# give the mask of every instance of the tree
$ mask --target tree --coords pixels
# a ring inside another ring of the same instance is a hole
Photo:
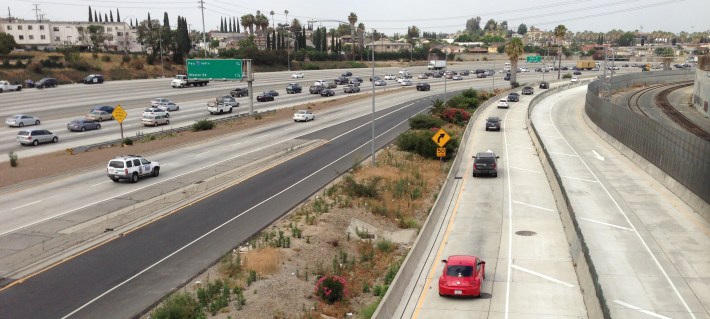
[[[88,7],[89,13],[89,22],[92,23],[93,21],[91,6]]]
[[[94,11],[94,18],[92,22],[97,22],[99,21],[98,16],[96,11]]]
[[[138,42],[142,44],[146,48],[150,48],[153,55],[158,52],[159,48],[160,25],[158,20],[145,20],[137,25],[137,38]]]
[[[558,79],[560,79],[561,71],[561,61],[562,47],[563,43],[560,41],[563,39],[567,32],[567,28],[563,25],[558,25],[554,30],[554,34],[556,39],[557,39],[559,47],[558,50]]]
[[[355,56],[355,23],[356,23],[358,19],[357,15],[353,12],[351,12],[348,17],[348,22],[350,23],[351,39],[351,49],[352,59],[354,62]]]
[[[104,13],[104,20],[101,22],[109,22],[108,15],[109,14]]]
[[[634,40],[636,37],[635,33],[630,32],[626,32],[621,35],[617,41],[617,46],[629,46],[633,45]]]
[[[240,28],[240,24],[235,21],[239,20],[240,19],[234,18],[235,19],[234,23],[236,26],[236,31],[237,33],[241,33]]]
[[[18,47],[17,43],[15,41],[13,36],[9,34],[5,33],[0,33],[0,54],[5,55],[10,53],[14,48]]]
[[[249,30],[249,34],[252,35],[254,34],[255,16],[251,14],[248,14],[241,17],[241,24],[244,28],[246,30],[244,31]]]
[[[527,26],[523,23],[522,23],[518,26],[517,33],[521,35],[525,35],[528,31],[528,30]]]
[[[238,44],[239,48],[243,49],[250,48],[256,48],[255,37],[252,35],[248,35],[250,36],[245,37],[238,41]]]
[[[291,23],[289,27],[290,27],[290,31],[295,34],[296,33],[300,32],[302,27],[300,22],[301,21],[296,18],[294,18]]]
[[[257,36],[261,39],[263,39],[267,33],[267,30],[269,22],[268,18],[259,11],[258,10],[255,16],[255,24],[257,28]],[[261,43],[261,41],[258,42]]]
[[[112,11],[110,11],[110,22],[114,22]]]
[[[462,34],[453,41],[456,42],[473,42],[473,41],[470,35],[466,34]]]
[[[516,73],[518,60],[524,53],[524,44],[520,38],[515,37],[511,38],[505,46],[505,52],[508,56],[510,60],[511,64],[511,84],[515,83],[517,76],[517,71]]]
[[[122,22],[121,18],[120,20],[120,15],[118,7],[117,9],[116,22]]]
[[[493,19],[489,19],[486,24],[484,28],[485,33],[496,33],[498,29],[498,23]]]
[[[89,25],[88,27],[84,28],[80,34],[83,37],[88,38],[92,47],[92,52],[98,52],[101,47],[103,46],[106,39],[107,38],[104,27],[100,25]]]
[[[221,18],[220,21],[220,32],[225,32],[224,19],[225,18]]]
[[[470,35],[474,36],[478,36],[480,35],[482,30],[481,29],[480,25],[481,19],[480,17],[475,17],[477,18],[472,18],[467,20],[466,23],[466,30]]]
[[[407,37],[410,39],[415,38],[419,38],[420,36],[420,31],[418,27],[414,26],[408,28],[408,32]]]

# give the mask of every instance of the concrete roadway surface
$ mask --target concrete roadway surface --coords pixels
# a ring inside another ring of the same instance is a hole
[[[510,102],[510,109],[497,109],[495,103],[481,112],[462,154],[464,160],[455,169],[460,182],[443,200],[450,203],[441,218],[438,232],[427,245],[429,253],[419,261],[418,269],[422,269],[417,279],[412,277],[408,290],[413,292],[401,299],[396,318],[586,318],[587,313],[564,231],[552,192],[529,135],[526,123],[527,106],[534,95],[520,95],[520,102]],[[438,279],[443,269],[442,259],[460,254],[480,256],[485,262],[485,278],[480,299],[442,297],[438,295]],[[498,177],[472,177],[472,155],[492,149],[498,156]],[[502,119],[502,131],[485,131],[485,118],[496,115]],[[535,94],[541,93],[542,89],[535,88]]]
[[[605,302],[613,318],[699,318],[710,318],[710,234],[710,225],[680,199],[597,135],[583,117],[586,85],[547,97],[537,105],[531,117],[558,170],[590,253]]]
[[[351,167],[356,161],[366,158],[370,151],[370,115],[364,115],[352,120],[338,123],[297,136],[297,140],[322,140],[326,143],[302,155],[238,183],[222,191],[175,209],[171,213],[141,228],[134,230],[37,273],[0,290],[0,307],[4,318],[128,318],[136,315],[219,259],[222,255],[266,226]],[[378,112],[376,124],[377,148],[381,148],[408,128],[407,118],[427,110],[431,105],[431,96],[423,95],[414,101],[397,104]],[[327,117],[312,122],[291,124],[307,127],[320,121],[327,121]],[[152,184],[165,177],[161,176],[139,182]],[[199,149],[182,149],[186,153],[196,153]],[[106,183],[111,186],[126,189],[122,184]],[[150,187],[163,188],[162,183]],[[145,191],[137,188],[136,193]]]
[[[83,84],[61,85],[56,88],[26,90],[2,94],[2,107],[0,111],[0,120],[14,114],[28,114],[40,117],[42,124],[30,128],[44,128],[59,135],[59,144],[45,144],[35,147],[22,147],[15,141],[19,128],[0,127],[0,153],[6,154],[14,150],[20,158],[118,139],[121,135],[118,123],[112,120],[102,122],[102,130],[82,132],[68,132],[65,125],[72,119],[81,118],[93,107],[99,105],[121,106],[129,113],[123,124],[124,136],[133,136],[137,134],[158,131],[168,128],[190,125],[196,120],[229,116],[210,115],[206,110],[206,102],[213,100],[217,96],[228,95],[230,90],[236,87],[247,87],[247,82],[212,81],[206,87],[171,88],[170,79],[154,79],[150,80],[108,81],[99,85],[87,85]],[[327,70],[305,71],[305,78],[293,79],[290,72],[256,73],[252,96],[254,100],[254,110],[259,111],[287,108],[308,102],[328,100],[344,96],[341,85],[337,88],[335,97],[326,98],[308,93],[308,87],[317,79],[333,80],[346,70]],[[148,101],[157,97],[168,98],[180,106],[180,111],[171,112],[170,125],[155,128],[141,126],[140,121],[143,110],[149,105]],[[418,74],[426,71],[425,65],[408,68],[414,77],[413,84],[422,81],[431,83],[433,90],[463,82],[475,87],[487,89],[508,86],[508,82],[502,80],[501,74],[489,78],[477,79],[475,75],[467,76],[461,81],[445,81],[441,78],[416,79]],[[372,73],[371,68],[352,69],[354,75],[365,80],[360,94],[369,94],[371,86],[368,80]],[[453,64],[449,70],[457,70],[495,67],[492,62],[471,62]],[[281,94],[272,102],[256,102],[256,95],[268,89],[275,89]],[[543,74],[535,72],[518,73],[520,83],[537,81]],[[300,94],[286,94],[285,87],[290,82],[300,83],[305,91]],[[250,96],[236,99],[241,103],[234,111],[238,113],[248,112]],[[385,74],[397,74],[401,68],[395,67],[376,68],[376,74],[383,78]],[[377,87],[378,92],[400,89],[396,81],[388,81],[387,87]],[[594,75],[599,72],[583,71],[584,75]],[[545,78],[551,79],[553,75],[548,73]],[[401,89],[414,90],[414,86]],[[8,161],[6,155],[0,161]]]

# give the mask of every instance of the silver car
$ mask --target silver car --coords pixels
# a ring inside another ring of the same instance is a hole
[[[58,143],[58,137],[50,131],[42,129],[29,129],[18,132],[17,139],[18,142],[23,145],[37,145],[41,143],[47,143],[51,142]]]
[[[99,110],[92,110],[91,112],[85,115],[85,118],[89,120],[96,121],[100,122],[104,120],[109,120],[113,119],[113,115],[112,114],[105,111]]]
[[[154,99],[150,101],[150,105],[154,107],[156,107],[161,104],[164,103],[171,102],[171,101],[165,98],[154,98]]]
[[[30,115],[18,114],[19,115],[14,115],[6,119],[5,124],[11,127],[23,127],[27,125],[39,125],[40,123],[40,119]]]
[[[150,126],[167,125],[169,124],[169,120],[167,117],[160,115],[144,115],[142,119],[141,118],[141,123],[145,126]]]
[[[159,109],[169,112],[170,111],[177,111],[181,108],[179,106],[172,102],[165,102],[167,103],[162,103],[159,105],[158,106]]]

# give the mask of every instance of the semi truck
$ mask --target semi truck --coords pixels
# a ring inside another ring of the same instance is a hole
[[[187,75],[176,75],[174,79],[172,80],[171,84],[173,88],[183,88],[189,86],[203,86],[207,85],[208,82],[209,84],[209,80],[199,79],[189,79]]]
[[[445,60],[431,60],[428,65],[428,69],[431,70],[440,70],[446,68],[447,64],[447,61]]]
[[[591,60],[587,60],[583,61],[578,61],[576,65],[577,69],[582,70],[591,70],[594,68],[598,67],[599,62]]]

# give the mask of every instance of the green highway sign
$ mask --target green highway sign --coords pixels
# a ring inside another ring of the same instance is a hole
[[[238,59],[188,59],[186,63],[187,71],[187,75],[189,79],[198,79],[217,80],[221,79],[228,80],[241,80],[243,75],[242,68],[242,60]]]
[[[528,56],[527,58],[527,62],[530,63],[537,63],[541,62],[541,56]]]

